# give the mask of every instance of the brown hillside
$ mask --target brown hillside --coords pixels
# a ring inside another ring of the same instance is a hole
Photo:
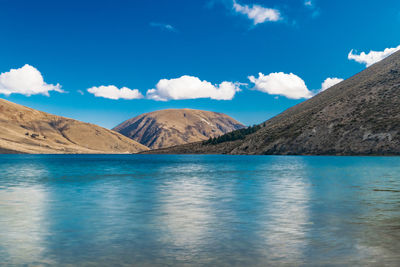
[[[113,129],[114,130],[151,148],[160,148],[189,143],[208,139],[210,137],[215,137],[234,130],[245,127],[241,123],[226,115],[221,113],[189,109],[167,109],[143,114],[128,120],[122,123]]]
[[[389,57],[373,65],[365,70],[317,95],[312,98],[293,107],[265,122],[265,126],[256,132],[247,136],[242,140],[223,142],[215,145],[198,143],[175,147],[168,149],[154,151],[150,153],[216,153],[239,154],[296,154],[339,155],[400,155],[400,51]]]
[[[116,132],[91,124],[53,115],[26,107],[1,99],[0,100],[0,153],[136,153],[141,151],[148,150],[148,148]]]

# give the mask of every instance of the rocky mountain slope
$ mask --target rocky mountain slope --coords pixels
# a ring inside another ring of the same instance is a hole
[[[239,154],[299,154],[332,155],[400,155],[400,51],[373,65],[360,73],[289,109],[260,125],[262,127],[254,133],[247,135],[243,139],[212,144],[197,143],[161,150],[153,151],[149,153],[216,153]]]
[[[143,114],[128,120],[115,127],[114,130],[151,148],[161,148],[205,140],[211,137],[215,137],[234,130],[245,127],[241,123],[226,115],[221,113],[189,109],[167,109]]]
[[[0,153],[135,153],[149,149],[145,146],[140,144],[116,132],[91,124],[53,115],[26,107],[1,99],[0,100]]]

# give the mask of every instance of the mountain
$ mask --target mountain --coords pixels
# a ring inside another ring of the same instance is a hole
[[[211,137],[215,137],[234,130],[239,129],[244,127],[244,125],[225,114],[207,111],[188,109],[167,109],[143,114],[128,120],[112,129],[151,148],[161,148],[205,140]]]
[[[231,141],[225,135],[225,141],[220,139],[207,144],[201,142],[162,150],[153,151],[149,153],[215,153],[238,154],[290,154],[323,155],[400,155],[400,51],[375,64],[354,76],[289,109],[260,125],[258,130],[239,139]]]
[[[141,151],[148,150],[148,148],[116,132],[91,124],[53,115],[26,107],[1,99],[0,100],[0,153],[106,153],[136,153]]]

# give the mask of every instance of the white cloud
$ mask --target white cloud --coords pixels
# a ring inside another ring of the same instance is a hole
[[[218,85],[214,85],[207,81],[201,81],[199,78],[191,76],[185,75],[181,77],[174,79],[161,79],[157,84],[155,89],[151,89],[147,91],[147,98],[160,101],[175,100],[187,99],[208,98],[219,100],[230,100],[234,97],[236,92],[240,91],[240,83],[234,83],[225,81]]]
[[[383,51],[372,51],[372,49],[369,53],[361,52],[358,56],[357,54],[353,54],[353,50],[352,49],[348,55],[348,59],[350,60],[354,60],[359,63],[364,64],[366,64],[366,68],[372,65],[377,62],[378,62],[396,52],[400,50],[400,45],[394,48],[387,48]]]
[[[238,13],[240,13],[247,16],[249,19],[253,20],[254,25],[268,21],[273,21],[273,22],[277,21],[281,19],[280,11],[276,9],[266,8],[262,6],[258,5],[252,5],[254,6],[250,7],[247,5],[241,5],[236,2],[236,0],[233,0],[233,9]]]
[[[292,73],[288,74],[282,72],[277,73],[273,73],[266,75],[259,73],[259,77],[257,78],[253,76],[248,77],[251,82],[255,84],[253,89],[273,95],[281,95],[291,99],[295,99],[308,98],[312,97],[312,93],[307,87],[305,83],[301,78],[296,75]]]
[[[322,83],[320,92],[324,91],[329,88],[343,81],[345,79],[339,78],[328,78]]]
[[[304,2],[304,5],[308,7],[312,7],[313,5],[312,1],[310,0],[307,1],[307,0]]]
[[[121,99],[125,99],[129,100],[134,99],[138,99],[143,98],[143,96],[137,89],[133,89],[133,90],[126,87],[123,87],[120,89],[113,85],[108,85],[110,86],[104,86],[94,87],[87,89],[88,92],[95,95],[97,97],[101,97],[116,100]]]
[[[304,5],[307,8],[312,11],[312,17],[315,18],[319,16],[320,14],[319,7],[318,9],[313,0],[305,0]]]
[[[171,25],[170,24],[166,24],[162,23],[151,22],[149,26],[156,27],[166,30],[174,32],[177,32],[177,29]]]
[[[0,94],[9,95],[14,93],[29,96],[37,94],[41,94],[49,96],[49,91],[63,92],[59,84],[55,85],[45,83],[43,78],[41,74],[37,69],[27,64],[22,67],[18,69],[12,69],[8,72],[0,74]]]

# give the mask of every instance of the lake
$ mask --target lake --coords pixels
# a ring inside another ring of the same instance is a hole
[[[400,157],[238,156],[216,155],[0,155],[0,265],[58,265],[121,266],[127,265],[150,266],[246,266],[286,265],[291,266],[330,265],[351,265],[400,266]]]

